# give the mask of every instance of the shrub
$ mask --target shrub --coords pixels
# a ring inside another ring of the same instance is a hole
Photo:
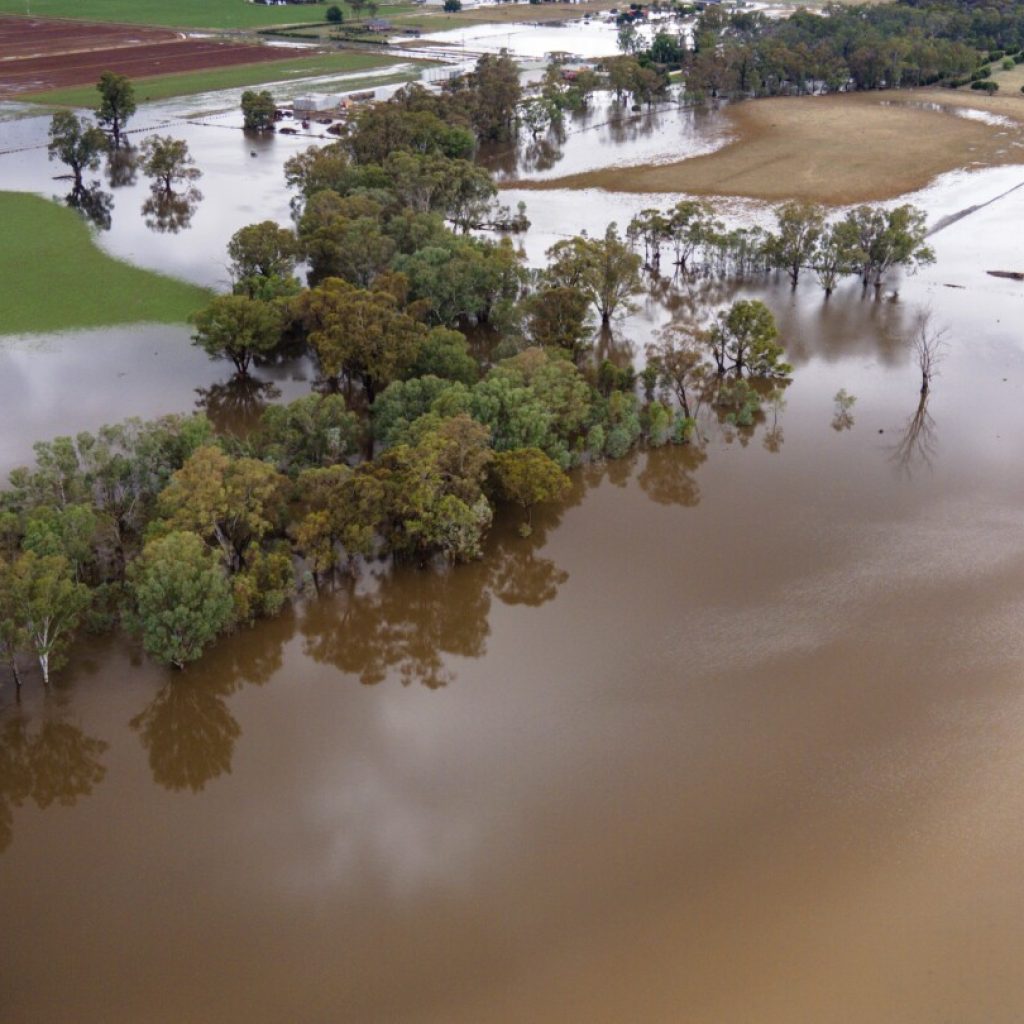
[[[343,22],[343,13],[340,7],[336,5],[333,5],[328,8],[325,15],[327,22],[334,24],[339,24]]]
[[[991,94],[997,91],[999,87],[997,83],[992,81],[976,81],[971,83],[971,88],[975,90],[985,91],[990,94]]]

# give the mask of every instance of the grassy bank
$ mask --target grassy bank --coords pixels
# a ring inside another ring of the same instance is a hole
[[[963,107],[996,111],[1020,121],[1024,106],[1019,99],[1002,100],[935,89],[856,93],[818,97],[759,99],[732,104],[727,110],[734,140],[715,152],[676,162],[636,167],[613,167],[537,182],[506,182],[503,187],[541,189],[598,189],[636,193],[682,192],[701,195],[732,195],[772,201],[799,199],[834,205],[885,200],[922,188],[942,173],[966,166],[992,166],[1020,162],[1018,143],[1024,143],[1021,124],[994,126],[956,115],[952,108]]]
[[[134,83],[137,98],[140,102],[155,101],[223,89],[247,87],[311,77],[362,71],[402,64],[409,61],[368,53],[333,53],[308,57],[136,79]],[[95,85],[41,92],[20,98],[24,100],[55,106],[94,107],[97,101]],[[416,78],[417,72],[397,73],[387,81]],[[364,79],[345,84],[355,90],[369,84]]]
[[[73,210],[35,195],[0,191],[0,220],[5,228],[0,234],[0,334],[43,332],[137,322],[180,323],[209,299],[205,289],[118,261],[99,250],[85,221]]]

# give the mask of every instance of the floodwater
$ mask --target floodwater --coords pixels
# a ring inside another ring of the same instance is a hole
[[[618,55],[618,27],[612,19],[596,17],[592,20],[578,18],[559,23],[505,23],[472,25],[461,28],[438,31],[424,31],[422,43],[462,49],[476,53],[482,52],[497,53],[505,50],[514,56],[522,58],[540,58],[549,53],[562,52],[583,58],[594,58]],[[637,26],[637,35],[649,41],[656,27],[651,25]],[[413,37],[395,37],[396,42],[410,42]],[[674,23],[666,21],[664,26],[671,27]]]
[[[517,537],[514,516],[498,524],[483,562],[446,572],[368,570],[332,593],[300,601],[282,618],[229,638],[184,675],[158,669],[122,637],[84,641],[48,696],[32,678],[18,706],[9,683],[0,688],[0,1014],[5,1022],[380,1022],[384,1024],[564,1024],[568,1022],[1012,1024],[1024,1018],[1024,685],[1024,545],[1020,459],[1024,356],[1019,326],[1024,284],[986,276],[986,269],[1024,270],[1019,234],[1008,228],[1024,219],[1023,167],[949,175],[914,198],[929,210],[938,262],[878,301],[849,284],[826,303],[813,281],[744,288],[772,305],[795,370],[792,383],[751,432],[705,424],[705,446],[658,450],[578,472],[566,507],[539,511],[531,539]],[[529,255],[563,233],[629,216],[620,196],[530,192]],[[940,376],[923,408],[906,338],[922,307],[950,332]],[[155,337],[160,369],[136,371],[185,406],[196,353]],[[36,437],[63,430],[87,401],[124,401],[110,380],[97,378],[87,397],[66,390],[30,426]],[[616,327],[608,344],[639,359],[667,304],[653,299]],[[25,394],[43,401],[57,369],[16,345]],[[729,300],[735,292],[700,283],[667,303],[681,312]],[[178,263],[182,234],[145,246],[145,259]],[[21,414],[3,395],[0,434],[21,436]],[[225,197],[220,252],[236,220],[225,191],[207,178],[200,186]],[[196,265],[209,263],[214,228],[196,238]],[[833,400],[840,388],[858,399],[846,418]]]
[[[548,133],[537,138],[525,137],[517,144],[488,146],[481,154],[481,160],[500,182],[516,180],[542,180],[610,167],[666,163],[709,153],[731,141],[729,125],[719,105],[685,106],[674,100],[633,113],[628,103],[617,103],[610,94],[602,92],[593,95],[587,111],[567,115],[561,134]]]

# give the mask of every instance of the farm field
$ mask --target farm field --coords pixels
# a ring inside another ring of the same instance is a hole
[[[22,193],[0,192],[0,218],[5,226],[0,236],[0,334],[43,332],[141,322],[180,323],[207,301],[209,293],[204,289],[164,275],[136,268],[113,258],[98,248],[85,222],[72,210],[37,196]]]
[[[0,57],[22,59],[108,48],[129,47],[149,43],[168,42],[180,39],[180,34],[168,29],[144,28],[134,25],[90,24],[69,20],[47,20],[34,18],[6,16],[0,18]]]
[[[904,91],[896,101],[884,93],[862,93],[814,97],[751,100],[725,108],[733,140],[715,152],[678,161],[632,167],[612,167],[535,182],[506,183],[506,187],[533,189],[562,188],[601,188],[614,192],[638,193],[681,192],[703,195],[730,195],[773,201],[792,198],[837,205],[888,199],[923,187],[941,173],[965,166],[999,166],[1019,162],[1024,154],[1024,133],[1021,129],[1024,107],[1020,96],[991,98],[942,90]],[[975,115],[957,116],[957,110],[988,112],[1002,117],[988,123]]]
[[[409,70],[410,61],[370,53],[340,52],[314,56],[206,69],[195,72],[148,77],[135,80],[136,95],[139,102],[150,102],[224,89],[249,87],[303,78],[372,70],[394,66],[396,70],[393,75],[345,81],[345,89],[356,89],[413,78],[417,72]],[[22,97],[33,102],[56,106],[93,106],[97,100],[94,83],[63,89],[49,90]]]
[[[31,14],[38,17],[79,19],[89,21],[116,22],[140,25],[158,25],[187,28],[256,28],[323,20],[328,3],[276,6],[257,5],[246,0],[180,0],[171,4],[164,0],[31,0]],[[0,14],[24,15],[26,8],[24,0],[0,0]]]
[[[236,44],[207,39],[182,39],[171,33],[139,31],[128,26],[119,26],[112,32],[108,26],[88,24],[73,26],[68,22],[2,18],[0,25],[0,97],[8,98],[49,89],[94,83],[104,71],[113,71],[137,79],[160,73],[192,71],[281,60],[280,50],[261,44]],[[28,47],[34,48],[31,56],[25,55]]]

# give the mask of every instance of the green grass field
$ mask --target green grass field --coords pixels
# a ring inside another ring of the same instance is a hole
[[[0,191],[0,290],[0,335],[42,332],[140,322],[179,323],[207,302],[211,293],[202,288],[118,261],[97,248],[89,227],[75,211],[35,195]]]
[[[325,20],[326,8],[336,1],[345,13],[347,21],[353,16],[343,0],[335,0],[325,3],[267,6],[242,0],[27,0],[0,0],[0,14],[26,14],[26,5],[34,17],[57,17],[106,22],[117,22],[175,27],[212,28],[258,28]],[[398,9],[411,10],[412,4],[401,4],[394,7],[381,6],[378,16],[386,17]]]
[[[355,72],[405,63],[401,59],[366,53],[343,53],[339,52],[307,58],[285,60],[145,78],[133,80],[138,102],[154,101],[223,89],[261,85],[309,77]],[[19,99],[53,106],[92,107],[96,105],[97,95],[94,84],[24,96]],[[414,78],[418,72],[398,73],[387,78],[346,81],[344,86],[349,90]]]

